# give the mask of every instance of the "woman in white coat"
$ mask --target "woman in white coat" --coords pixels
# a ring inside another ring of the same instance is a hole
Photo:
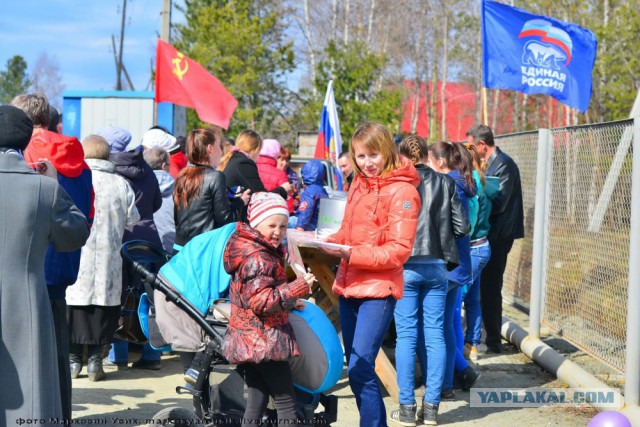
[[[122,284],[122,259],[120,255],[120,249],[125,228],[139,222],[140,216],[135,204],[135,194],[125,179],[117,175],[115,164],[109,161],[110,147],[103,137],[91,134],[83,140],[85,159],[91,170],[95,195],[95,216],[89,239],[82,250],[78,277],[76,283],[67,289],[66,299],[67,303],[70,337],[70,369],[72,378],[77,378],[82,368],[82,354],[84,345],[88,345],[88,357],[87,373],[90,381],[98,381],[105,378],[101,356],[104,345],[112,342],[114,333],[117,328],[120,311]]]

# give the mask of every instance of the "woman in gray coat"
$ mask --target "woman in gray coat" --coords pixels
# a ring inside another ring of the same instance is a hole
[[[56,171],[44,158],[33,164],[27,164],[21,154],[28,144],[33,130],[33,124],[23,111],[11,106],[0,106],[0,342],[0,376],[2,383],[0,390],[0,425],[15,425],[19,419],[44,419],[47,426],[51,418],[62,418],[62,412],[58,373],[55,336],[52,315],[44,277],[45,256],[49,243],[54,243],[57,251],[72,251],[80,248],[89,237],[89,228],[85,217],[55,179]]]

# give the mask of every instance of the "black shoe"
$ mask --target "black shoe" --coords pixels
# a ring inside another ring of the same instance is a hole
[[[439,405],[437,404],[432,404],[427,402],[423,402],[423,406],[421,410],[422,419],[423,425],[437,425],[437,416]]]
[[[144,359],[140,359],[137,361],[132,363],[131,367],[134,368],[138,369],[157,370],[161,369],[161,362],[160,360],[154,361],[152,361]]]
[[[454,390],[452,389],[442,389],[441,394],[441,400],[446,401],[452,401],[456,400],[456,395]]]
[[[77,363],[71,362],[70,365],[70,375],[72,379],[77,379],[81,371],[82,367],[82,363]]]
[[[101,359],[97,358],[90,358],[87,365],[87,372],[89,381],[94,382],[103,380],[107,377],[103,369]]]
[[[460,384],[461,384],[462,390],[467,391],[472,387],[480,376],[471,366],[468,366],[462,373],[456,374],[456,377]]]
[[[401,404],[398,410],[393,410],[390,415],[390,420],[395,422],[403,426],[407,426],[411,427],[416,426],[416,416],[417,404],[405,405]]]
[[[82,369],[82,354],[69,353],[69,357],[70,369],[71,378],[73,379],[77,379]]]
[[[502,346],[500,345],[487,345],[487,348],[486,353],[493,354],[501,354],[502,352]]]

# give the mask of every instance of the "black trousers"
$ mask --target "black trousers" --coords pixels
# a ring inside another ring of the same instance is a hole
[[[262,418],[267,407],[269,396],[273,397],[278,419],[277,424],[281,426],[298,426],[295,405],[295,394],[291,371],[289,363],[284,361],[269,361],[260,363],[245,363],[238,366],[243,370],[248,391],[247,403],[243,419],[242,426],[257,426]]]
[[[67,321],[67,308],[65,299],[50,300],[51,304],[57,349],[58,369],[63,419],[71,419],[72,397],[72,382],[70,374],[69,355],[69,327]]]
[[[514,240],[510,239],[502,240],[503,239],[491,240],[490,238],[491,256],[481,275],[480,291],[482,315],[483,321],[487,335],[485,342],[487,346],[500,346],[501,342],[502,308],[502,297],[503,277],[506,266],[508,255],[512,247]]]

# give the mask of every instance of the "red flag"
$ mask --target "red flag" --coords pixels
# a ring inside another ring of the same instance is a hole
[[[201,65],[185,56],[169,44],[159,39],[157,44],[156,63],[156,75],[155,98],[156,102],[170,102],[187,107],[194,108],[202,121],[227,129],[232,115],[238,103],[228,90],[221,84],[219,80],[205,69]]]

